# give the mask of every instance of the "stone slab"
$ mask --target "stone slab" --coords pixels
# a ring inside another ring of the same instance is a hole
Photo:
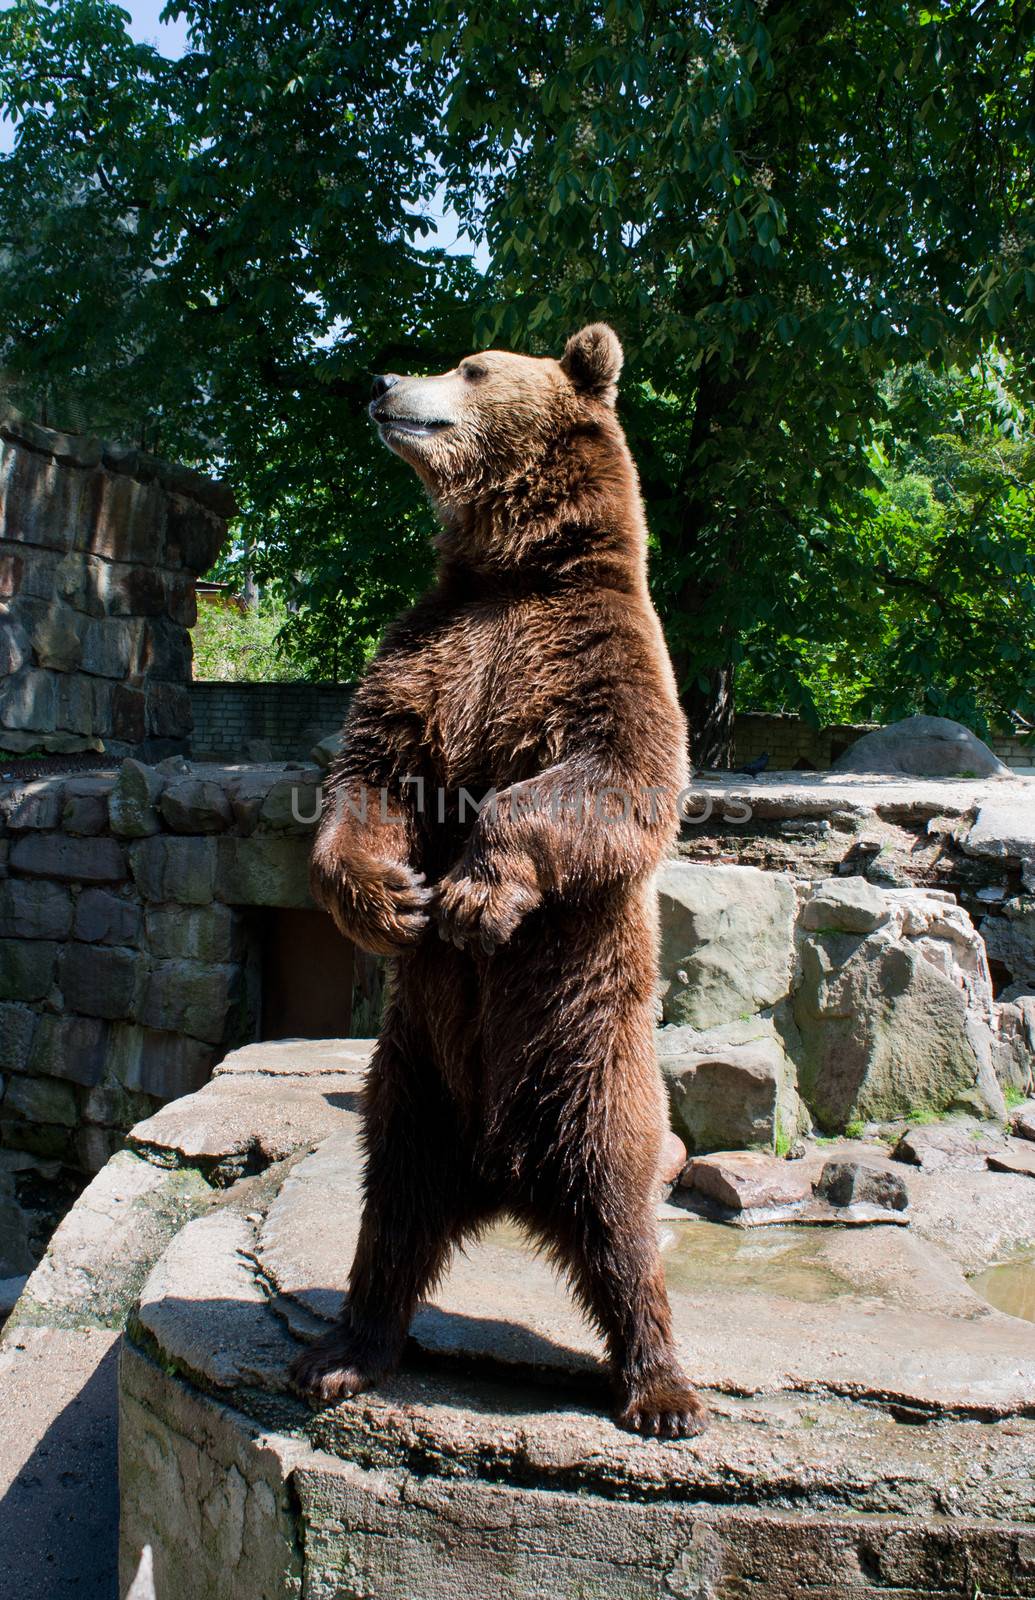
[[[772,1283],[758,1272],[751,1284],[724,1282],[714,1256],[729,1247],[708,1234],[717,1225],[702,1223],[663,1241],[676,1336],[686,1367],[704,1387],[739,1393],[824,1392],[888,1397],[927,1409],[967,1408],[1005,1415],[1028,1406],[1035,1373],[1035,1341],[1025,1325],[990,1310],[974,1296],[967,1317],[957,1307],[913,1313],[838,1284],[813,1283],[804,1298],[781,1291],[779,1274]],[[551,1267],[528,1249],[516,1227],[500,1223],[457,1259],[431,1305],[418,1312],[411,1332],[427,1353],[525,1369],[570,1372],[596,1363],[599,1350]],[[340,1307],[359,1223],[359,1130],[344,1128],[292,1169],[262,1228],[257,1256],[271,1285],[310,1316],[333,1318]]]
[[[139,1292],[147,1271],[168,1241],[209,1202],[211,1192],[199,1174],[158,1168],[128,1151],[120,1151],[98,1173],[57,1228],[42,1260],[30,1276],[17,1311],[18,1325],[121,1327],[127,1310]]]
[[[994,1171],[1035,1178],[1035,1151],[1030,1144],[1024,1145],[1019,1140],[1010,1142],[1003,1150],[989,1154],[988,1165]]]
[[[374,1039],[317,1040],[288,1038],[280,1040],[254,1043],[235,1050],[223,1059],[214,1069],[213,1077],[246,1075],[277,1076],[317,1076],[361,1072],[367,1067],[376,1043]]]
[[[737,821],[829,818],[838,813],[853,813],[862,820],[869,814],[888,821],[919,822],[936,817],[970,818],[985,802],[1002,803],[1009,794],[1009,804],[1024,810],[1035,804],[1035,780],[1013,777],[991,780],[929,779],[826,772],[806,773],[777,771],[749,779],[738,774],[708,774],[694,778],[688,809],[690,828],[709,806],[711,817]]]
[[[355,1119],[361,1082],[357,1074],[346,1072],[321,1077],[317,1092],[306,1082],[260,1075],[223,1075],[197,1093],[177,1099],[134,1127],[128,1138],[136,1149],[163,1153],[170,1161],[198,1163],[208,1168],[256,1171],[301,1149],[311,1149],[332,1132]]]

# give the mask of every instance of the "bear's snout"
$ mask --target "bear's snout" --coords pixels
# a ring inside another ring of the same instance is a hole
[[[371,392],[371,399],[374,403],[381,398],[400,381],[398,375],[390,373],[375,375],[372,381]]]

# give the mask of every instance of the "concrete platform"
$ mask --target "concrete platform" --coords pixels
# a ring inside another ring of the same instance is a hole
[[[313,1413],[287,1390],[284,1371],[301,1338],[314,1337],[338,1311],[358,1217],[356,1104],[340,1079],[361,1069],[335,1050],[307,1047],[312,1073],[287,1047],[226,1069],[272,1107],[287,1078],[334,1110],[338,1126],[311,1151],[280,1160],[180,1228],[153,1266],[131,1319],[121,1367],[122,1575],[127,1584],[144,1542],[154,1546],[157,1596],[186,1591],[198,1600],[365,1597],[375,1600],[513,1600],[791,1597],[1035,1596],[1035,1335],[1030,1324],[992,1310],[973,1292],[958,1266],[912,1228],[735,1230],[665,1209],[661,1233],[678,1336],[689,1370],[707,1387],[716,1422],[702,1439],[646,1444],[611,1424],[597,1346],[552,1273],[505,1224],[459,1259],[436,1300],[417,1315],[405,1371],[372,1394]],[[214,1157],[210,1103],[204,1156]]]

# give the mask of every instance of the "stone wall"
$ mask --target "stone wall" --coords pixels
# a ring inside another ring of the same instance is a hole
[[[64,1209],[75,1174],[97,1171],[120,1144],[126,1129],[158,1104],[201,1087],[228,1048],[259,1035],[261,1024],[261,944],[271,908],[310,908],[307,881],[310,824],[293,818],[292,792],[299,792],[299,815],[312,817],[317,772],[257,766],[231,775],[171,758],[153,768],[128,759],[116,771],[68,775],[0,785],[0,1279],[30,1268],[36,1249],[30,1190],[42,1208]],[[351,983],[351,948],[342,940],[342,981]]]
[[[139,753],[153,759],[184,748],[190,731],[191,627],[196,619],[195,579],[210,566],[224,540],[234,501],[227,487],[129,449],[42,428],[8,411],[0,413],[0,749],[11,752],[105,750],[112,754]]]
[[[194,681],[190,691],[194,727],[192,749],[197,759],[235,761],[250,758],[255,751],[264,760],[283,761],[305,758],[321,739],[341,726],[351,693],[351,686],[335,683]]]

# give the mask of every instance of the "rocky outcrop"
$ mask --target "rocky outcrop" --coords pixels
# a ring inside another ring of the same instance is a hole
[[[886,1120],[922,1108],[942,1111],[953,1105],[979,1108],[989,1115],[1004,1116],[1006,1107],[994,1071],[995,1022],[990,978],[983,945],[968,917],[949,897],[933,891],[878,890],[858,880],[830,880],[818,886],[803,908],[799,975],[794,998],[794,1015],[801,1036],[800,1091],[824,1131],[843,1129],[851,1120]]]
[[[703,1031],[687,1027],[663,1027],[656,1036],[658,1060],[668,1088],[673,1122],[691,1152],[741,1148],[784,1148],[810,1123],[797,1094],[795,1065],[772,1018],[760,1016]]]
[[[832,764],[834,772],[882,773],[896,776],[985,778],[1010,776],[1009,768],[996,757],[986,744],[964,725],[949,719],[925,715],[915,715],[865,734]]]
[[[754,869],[731,866],[706,867],[673,862],[665,865],[657,875],[661,930],[661,994],[664,1022],[704,1030],[753,1016],[786,996],[792,960],[792,931],[796,905],[793,884],[788,878]]]

